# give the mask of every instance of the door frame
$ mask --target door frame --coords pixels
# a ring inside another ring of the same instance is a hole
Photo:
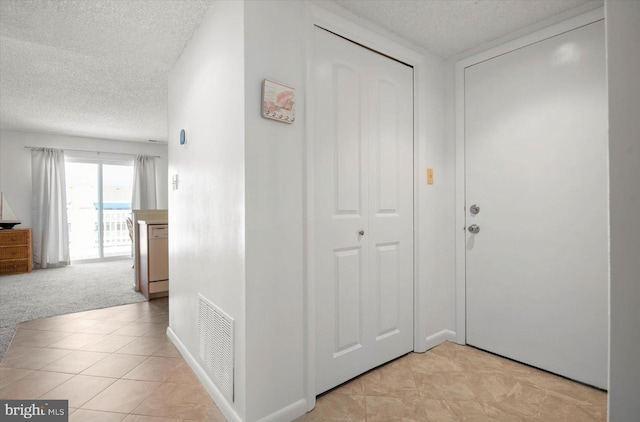
[[[423,270],[420,265],[419,256],[419,240],[415,234],[420,232],[420,210],[419,193],[421,168],[426,168],[424,160],[420,158],[426,142],[426,99],[418,94],[427,91],[424,74],[426,70],[426,56],[411,48],[408,43],[389,33],[382,35],[380,30],[372,25],[354,16],[345,17],[346,13],[341,8],[330,5],[325,7],[306,1],[304,39],[305,59],[305,85],[307,89],[305,101],[306,138],[303,162],[305,178],[303,242],[305,246],[304,255],[304,305],[306,310],[304,323],[305,331],[305,395],[308,410],[313,410],[316,401],[315,316],[315,281],[314,250],[315,239],[314,226],[314,138],[312,89],[313,91],[314,31],[317,26],[355,43],[413,67],[413,146],[413,212],[413,245],[414,261],[413,282],[414,288],[413,351],[426,351],[426,339],[421,333],[425,333],[425,321],[420,321],[420,275]]]
[[[465,164],[465,108],[464,73],[466,68],[479,63],[561,34],[604,19],[604,8],[598,8],[544,28],[535,32],[460,60],[455,63],[455,211],[455,225],[456,229],[455,244],[455,272],[456,335],[456,343],[466,345],[466,219],[465,200],[466,190],[465,181],[466,175]]]

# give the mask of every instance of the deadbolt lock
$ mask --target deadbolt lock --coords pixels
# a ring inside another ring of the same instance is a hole
[[[480,212],[480,208],[479,206],[474,204],[475,205],[471,205],[470,209],[470,213],[476,215],[474,214],[478,214]]]

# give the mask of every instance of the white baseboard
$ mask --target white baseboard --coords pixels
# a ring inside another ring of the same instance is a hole
[[[431,335],[426,338],[425,342],[428,350],[441,344],[447,341],[456,342],[457,338],[456,337],[456,333],[453,331],[445,329],[437,333]]]
[[[169,326],[167,329],[167,335],[171,341],[176,347],[190,367],[194,372],[226,419],[231,422],[242,422],[242,419],[236,412],[228,402],[224,396],[211,380],[203,369],[175,334]],[[301,399],[275,412],[260,419],[258,422],[274,422],[291,421],[303,415],[307,412],[307,399]]]
[[[171,341],[176,347],[190,367],[194,372],[213,400],[226,419],[231,422],[242,422],[242,419],[228,402],[222,393],[211,380],[203,369],[175,334],[169,326],[167,329],[167,335]]]
[[[303,415],[307,412],[307,399],[302,399],[295,402],[290,405],[285,407],[258,420],[258,422],[276,422],[291,421]]]

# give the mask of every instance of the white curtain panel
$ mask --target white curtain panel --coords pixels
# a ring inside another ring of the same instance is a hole
[[[42,268],[64,266],[70,264],[65,174],[64,150],[43,148],[32,150],[31,156],[32,166],[32,215],[33,237],[33,258],[35,268]]]
[[[156,198],[156,187],[155,164],[155,158],[151,156],[139,155],[135,157],[134,168],[134,176],[132,198],[132,209],[157,209]]]

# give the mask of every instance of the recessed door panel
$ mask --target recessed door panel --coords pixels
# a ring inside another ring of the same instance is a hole
[[[360,248],[335,251],[335,270],[334,291],[335,303],[334,307],[335,335],[335,341],[334,358],[361,346],[362,332],[362,311],[361,296],[362,285]]]
[[[361,102],[360,75],[353,69],[342,64],[334,66],[333,72],[335,80],[332,104],[336,123],[334,163],[335,173],[336,215],[351,215],[358,214],[360,209],[362,183],[361,178],[361,140],[360,125],[353,122],[359,122],[361,113]]]
[[[375,113],[374,124],[378,127],[374,138],[378,145],[377,164],[378,169],[377,174],[378,196],[377,213],[386,214],[398,212],[398,207],[400,188],[399,160],[401,155],[399,149],[399,138],[401,134],[399,130],[400,118],[399,113],[403,111],[398,102],[400,93],[397,86],[388,80],[377,80],[377,98],[374,105]]]
[[[377,245],[376,249],[377,255],[376,259],[378,267],[375,271],[377,275],[376,279],[378,300],[377,314],[376,340],[380,340],[394,334],[399,332],[400,308],[400,278],[398,250],[398,244],[387,244],[385,245]]]

